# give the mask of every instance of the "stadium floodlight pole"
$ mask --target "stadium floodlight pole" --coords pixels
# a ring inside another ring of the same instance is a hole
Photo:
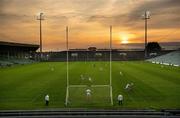
[[[111,105],[113,105],[113,101],[112,88],[112,26],[110,26],[110,51],[109,49],[110,55],[110,62],[109,62],[110,64],[109,69],[110,67],[110,83],[109,81],[110,85],[110,93]]]
[[[145,55],[144,55],[146,59],[147,57],[147,48],[146,50],[147,44],[147,37],[148,39],[147,34],[148,26],[147,22],[149,18],[150,20],[150,12],[149,11],[145,11],[144,16],[144,18],[143,18],[145,21],[145,28],[144,26],[145,30],[145,35],[144,33],[145,37],[144,35],[145,40],[144,38],[145,42],[145,46],[144,44],[145,48]]]
[[[39,29],[40,27],[40,35],[39,33],[40,37],[40,57],[42,60],[42,20],[44,20],[43,15],[44,13],[41,12],[37,18],[37,20],[41,21],[39,22],[40,24]]]
[[[67,55],[66,62],[66,72],[67,70],[66,76],[67,80],[65,81],[67,81],[67,85],[66,96],[65,105],[67,106],[68,105],[69,93],[69,55],[68,57],[69,53],[69,47],[68,42],[69,44],[68,39],[69,38],[68,35],[69,30],[67,25],[66,27],[66,57]]]

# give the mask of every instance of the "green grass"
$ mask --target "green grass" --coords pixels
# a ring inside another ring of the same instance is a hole
[[[82,89],[78,88],[71,88],[70,93],[70,99],[73,104],[67,107],[86,108],[109,108],[132,109],[150,109],[173,108],[180,108],[180,68],[178,67],[164,66],[162,69],[161,65],[152,64],[147,62],[137,61],[133,61],[131,62],[113,62],[112,67],[113,68],[112,73],[113,97],[114,105],[110,106],[109,100],[106,100],[109,93],[107,88],[103,89],[93,88],[93,92],[94,90],[92,101],[86,102],[83,92],[85,88]],[[0,68],[0,109],[31,109],[54,108],[65,108],[66,82],[66,63],[62,62],[50,62],[46,63],[38,63],[30,65],[18,66],[7,68]],[[109,84],[109,64],[108,62],[73,62],[69,64],[69,75],[70,84],[73,85],[80,84],[85,85],[89,84],[89,81],[80,79],[81,74],[92,77],[92,84],[96,85],[101,84]],[[124,97],[124,102],[123,106],[118,106],[117,101],[117,95],[121,93]],[[124,90],[125,85],[132,82],[134,83],[134,89],[128,92]],[[50,104],[47,108],[44,104],[44,96],[49,93],[50,99]],[[51,71],[51,67],[53,67],[55,71]],[[95,63],[96,66],[94,68],[93,65]],[[121,71],[123,75],[120,75],[120,71]],[[101,67],[104,70],[100,70]]]
[[[97,107],[95,106],[102,107],[106,107],[111,105],[110,96],[110,92],[109,87],[92,87],[90,88],[92,92],[92,94],[90,98],[88,99],[86,95],[86,92],[85,92],[87,88],[85,87],[70,87],[69,92],[70,92],[69,101],[70,101],[68,105],[68,106],[73,107],[81,106],[90,107]]]

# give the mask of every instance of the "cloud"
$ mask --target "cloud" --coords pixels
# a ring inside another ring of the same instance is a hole
[[[180,9],[180,1],[178,0],[149,0],[151,1],[143,2],[138,6],[130,12],[128,21],[134,20],[136,21],[141,18],[142,14],[144,14],[145,11],[148,10],[151,12],[151,17],[150,22],[151,24],[151,28],[178,28],[180,26],[179,19],[180,21],[180,17],[178,16]],[[140,24],[136,25],[134,25],[136,29],[137,28],[142,28],[142,25]]]
[[[146,10],[149,10],[151,13],[151,18],[149,22],[151,26],[152,29],[172,28],[179,28],[180,24],[180,18],[178,14],[179,14],[180,8],[180,0],[153,0],[149,1],[139,2],[136,7],[133,7],[126,13],[119,12],[119,14],[103,15],[94,15],[89,17],[88,22],[98,22],[101,24],[105,25],[109,25],[111,24],[120,27],[128,27],[131,29],[142,29],[144,26],[144,24],[142,20],[142,16]],[[114,9],[118,10],[117,5],[118,4],[123,4],[121,0],[115,3]],[[129,2],[125,3],[128,4],[128,3]]]
[[[20,42],[29,41],[36,42],[38,38],[39,29],[39,24],[36,18],[38,13],[43,11],[45,19],[43,22],[43,36],[46,46],[50,47],[57,46],[53,41],[56,42],[56,40],[64,39],[65,26],[69,25],[71,37],[73,41],[81,41],[85,44],[89,40],[99,43],[96,41],[104,38],[97,36],[100,35],[104,35],[104,37],[107,37],[106,30],[108,31],[109,25],[113,25],[114,32],[118,34],[118,32],[122,31],[126,31],[137,35],[136,39],[130,39],[135,42],[141,40],[144,34],[144,22],[142,19],[142,15],[146,9],[151,11],[151,18],[148,22],[148,26],[152,33],[151,36],[153,38],[158,35],[159,31],[163,33],[170,30],[178,30],[180,25],[180,18],[179,14],[180,8],[180,0],[115,0],[0,0],[0,39],[10,40],[14,40]],[[80,45],[79,43],[74,42],[73,46]],[[179,37],[176,34],[173,38],[174,39]],[[166,29],[166,31],[163,30]]]

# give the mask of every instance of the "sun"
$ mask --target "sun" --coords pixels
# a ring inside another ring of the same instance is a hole
[[[121,35],[121,42],[122,44],[126,44],[129,43],[128,39],[129,39],[127,35]]]
[[[122,44],[127,44],[132,43],[132,40],[137,37],[136,36],[134,33],[126,32],[127,31],[123,32],[119,32],[118,36],[119,38],[119,43]]]

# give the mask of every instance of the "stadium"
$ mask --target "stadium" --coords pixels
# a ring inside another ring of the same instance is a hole
[[[7,40],[0,40],[0,112],[0,117],[59,117],[63,118],[86,117],[92,118],[96,117],[100,117],[104,118],[108,117],[117,118],[121,117],[126,118],[160,118],[176,118],[180,117],[180,58],[180,43],[175,41],[171,41],[176,45],[172,48],[167,48],[167,44],[170,47],[170,43],[163,44],[160,39],[153,41],[149,35],[153,35],[152,31],[148,34],[147,20],[149,20],[149,11],[145,11],[143,20],[145,21],[143,32],[144,40],[140,43],[130,43],[130,39],[135,40],[131,34],[119,33],[122,39],[120,46],[116,44],[117,27],[110,25],[101,31],[93,25],[93,31],[86,38],[82,38],[86,29],[89,34],[89,27],[79,31],[82,24],[76,28],[71,24],[55,30],[53,28],[53,33],[60,29],[62,32],[60,33],[62,42],[54,42],[58,40],[47,41],[44,37],[54,37],[48,34],[49,29],[45,30],[43,28],[48,26],[47,24],[43,25],[44,13],[38,14],[37,20],[40,21],[37,28],[38,43],[29,42],[25,42],[25,39],[15,41]],[[0,39],[7,33],[14,35],[11,31],[5,33],[0,29]],[[140,48],[130,48],[129,45],[141,45]],[[176,35],[170,32],[167,37],[172,37]],[[14,39],[21,36],[15,33]],[[10,3],[3,2],[5,6]],[[7,16],[0,14],[2,18]],[[55,46],[63,49],[55,49]],[[50,49],[46,47],[53,45]],[[3,22],[0,19],[0,22],[3,26]],[[128,48],[123,48],[124,44]],[[18,0],[15,1],[15,7]],[[15,32],[16,28],[11,30]],[[29,30],[33,29],[33,25]],[[26,35],[32,35],[34,33]]]

